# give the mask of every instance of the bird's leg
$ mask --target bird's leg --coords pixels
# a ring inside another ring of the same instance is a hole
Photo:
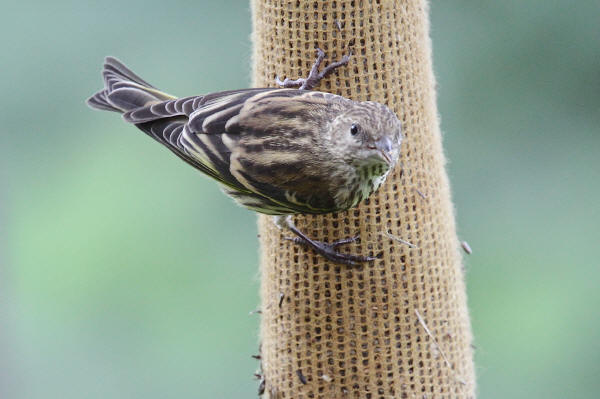
[[[322,72],[319,72],[319,68],[326,54],[319,48],[317,48],[317,57],[307,78],[301,78],[294,80],[287,78],[282,81],[277,76],[275,80],[278,85],[284,87],[284,88],[297,87],[301,90],[310,90],[317,86],[321,80],[330,74],[339,67],[347,64],[351,53],[343,56],[341,60],[330,64],[324,68]]]
[[[294,233],[297,237],[285,238],[297,244],[310,246],[315,252],[323,256],[327,259],[333,262],[353,266],[359,265],[359,264],[377,259],[376,257],[346,254],[335,251],[338,246],[349,243],[354,242],[359,239],[359,236],[337,240],[332,243],[328,243],[311,239],[307,236],[295,226],[290,215],[286,216],[276,216],[274,221],[277,226],[282,229],[288,229]]]

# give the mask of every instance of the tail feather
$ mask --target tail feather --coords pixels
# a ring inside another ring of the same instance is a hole
[[[160,91],[134,73],[116,58],[110,56],[105,58],[102,74],[103,75],[105,87],[87,100],[87,104],[92,108],[117,112],[122,113],[141,107],[167,100],[176,98]]]
[[[89,98],[88,98],[86,102],[91,108],[110,111],[121,112],[121,110],[112,106],[108,101],[107,96],[107,92],[104,88],[103,90],[99,91]]]
[[[104,68],[102,74],[104,78],[106,87],[111,87],[110,81],[116,82],[123,80],[134,82],[146,87],[151,88],[156,88],[144,80],[132,71],[116,58],[111,56],[105,57]]]

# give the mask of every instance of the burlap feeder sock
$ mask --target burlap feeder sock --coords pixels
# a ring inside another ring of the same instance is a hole
[[[329,62],[337,60],[351,48],[353,53],[349,65],[339,69],[321,83],[317,90],[328,91],[356,100],[371,100],[387,104],[402,120],[404,137],[399,163],[379,190],[357,208],[344,213],[320,216],[299,216],[294,218],[296,225],[314,239],[330,241],[360,234],[361,241],[344,247],[342,251],[365,255],[381,255],[381,259],[356,268],[337,265],[284,238],[286,233],[277,229],[269,217],[261,216],[259,222],[261,249],[261,361],[265,398],[474,398],[475,382],[470,329],[461,261],[436,109],[427,3],[422,0],[383,1],[369,0],[304,1],[254,0],[253,5],[254,87],[273,87],[276,76],[294,78],[306,76],[314,60],[316,47],[323,48]]]

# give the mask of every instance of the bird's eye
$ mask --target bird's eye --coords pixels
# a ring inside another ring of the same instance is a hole
[[[359,126],[357,124],[353,123],[350,128],[350,133],[353,137],[354,136],[358,133],[359,129]]]

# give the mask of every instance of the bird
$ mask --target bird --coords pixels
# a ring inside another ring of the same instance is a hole
[[[276,80],[280,88],[246,88],[178,98],[159,90],[134,73],[119,60],[110,56],[105,58],[102,71],[104,87],[86,100],[91,108],[120,113],[126,122],[134,125],[186,162],[217,182],[225,193],[240,205],[258,213],[272,215],[274,223],[281,229],[294,233],[294,238],[286,237],[295,243],[308,246],[332,262],[352,266],[373,260],[377,257],[342,253],[336,250],[341,245],[358,240],[358,236],[328,243],[312,239],[294,225],[292,214],[323,214],[347,210],[355,207],[379,188],[398,161],[402,139],[402,126],[396,115],[385,105],[371,101],[354,101],[338,95],[312,90],[323,78],[348,62],[348,55],[318,72],[325,54],[317,48],[317,58],[307,78]]]

